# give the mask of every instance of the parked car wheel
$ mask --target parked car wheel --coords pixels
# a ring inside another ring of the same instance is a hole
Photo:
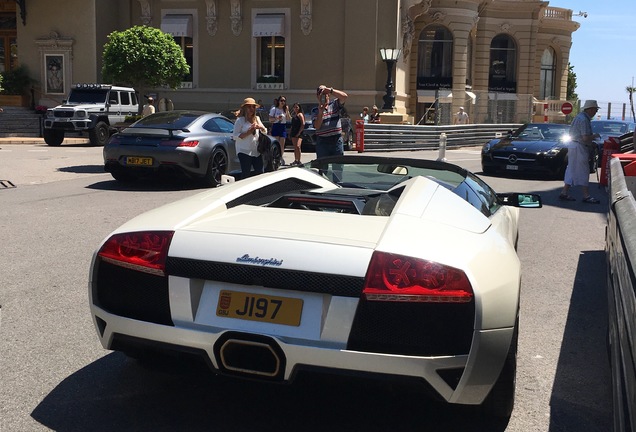
[[[273,155],[273,167],[274,171],[279,169],[282,164],[283,166],[283,158],[280,145],[278,142],[278,145],[274,145],[272,151]]]
[[[99,146],[104,146],[107,142],[110,136],[110,133],[108,124],[102,121],[98,121],[94,129],[89,131],[89,139],[92,145]]]
[[[50,146],[57,146],[61,145],[64,139],[64,131],[62,130],[48,129],[44,129],[43,134],[44,139],[46,143]]]
[[[208,168],[205,176],[203,179],[204,184],[209,187],[214,187],[221,183],[221,176],[227,173],[228,165],[228,156],[222,148],[215,148],[208,162]]]
[[[120,182],[127,183],[133,182],[137,180],[139,178],[138,175],[133,173],[128,170],[119,168],[118,168],[111,171],[111,174],[114,179]]]
[[[344,150],[347,151],[351,150],[353,145],[354,140],[354,136],[353,132],[350,128],[346,133],[346,134],[344,138]]]

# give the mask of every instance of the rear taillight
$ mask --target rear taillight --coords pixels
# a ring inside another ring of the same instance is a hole
[[[135,270],[162,276],[165,275],[165,263],[169,246],[174,233],[171,231],[150,231],[146,232],[138,232],[115,234],[107,240],[98,253],[101,258],[111,263]]]
[[[198,146],[199,142],[198,140],[194,140],[190,141],[184,140],[184,141],[180,143],[178,147],[194,147]]]
[[[400,255],[381,252],[374,252],[367,273],[363,293],[366,299],[373,301],[449,303],[467,303],[473,300],[473,292],[472,287],[465,273],[458,269],[430,261]]]
[[[175,137],[176,138],[162,140],[160,143],[161,146],[168,147],[194,147],[198,146],[199,142],[198,140],[191,140]]]

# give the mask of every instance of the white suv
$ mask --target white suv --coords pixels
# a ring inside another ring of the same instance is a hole
[[[63,141],[66,132],[87,132],[92,145],[103,146],[108,140],[115,124],[124,121],[126,117],[138,114],[139,106],[136,91],[132,88],[101,84],[78,84],[73,86],[67,100],[63,104],[48,110],[44,123],[44,139],[47,144],[53,146],[59,146]]]

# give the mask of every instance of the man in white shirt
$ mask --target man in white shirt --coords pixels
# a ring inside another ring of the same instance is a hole
[[[455,115],[455,119],[454,123],[455,125],[460,124],[468,124],[469,122],[469,118],[468,114],[464,111],[464,107],[459,107],[459,112]]]
[[[155,108],[153,104],[154,100],[150,95],[147,99],[147,103],[143,106],[142,115],[142,117],[145,117],[151,114],[155,113]]]

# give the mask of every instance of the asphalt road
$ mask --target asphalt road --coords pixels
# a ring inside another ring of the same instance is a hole
[[[608,201],[604,188],[590,187],[602,204],[562,203],[556,199],[562,183],[555,181],[482,176],[496,191],[539,192],[544,200],[544,209],[522,211],[519,253],[523,267],[516,405],[509,423],[488,423],[469,409],[456,409],[435,403],[413,391],[385,384],[328,376],[307,377],[291,386],[267,385],[212,377],[205,368],[168,362],[149,370],[120,354],[104,351],[97,340],[87,305],[87,274],[93,250],[113,229],[136,214],[199,191],[191,184],[144,183],[123,187],[102,170],[101,149],[84,144],[64,145],[56,148],[43,145],[2,145],[0,149],[0,180],[10,180],[16,187],[0,187],[0,432],[52,430],[63,431],[315,431],[607,431],[611,429],[611,399],[605,337],[607,317],[605,275],[604,234]],[[447,150],[448,160],[479,173],[478,149]],[[436,151],[388,153],[435,159]]]

